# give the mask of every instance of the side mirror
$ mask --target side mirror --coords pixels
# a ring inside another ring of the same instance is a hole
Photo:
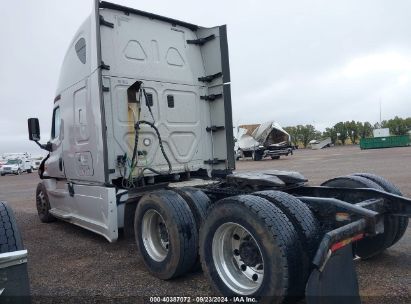
[[[40,140],[40,129],[39,122],[38,118],[30,118],[29,117],[28,122],[29,140],[37,142]]]
[[[40,133],[39,120],[36,118],[30,118],[29,117],[28,122],[29,140],[33,141],[42,149],[46,150],[50,152],[52,151],[52,146],[50,142],[49,142],[45,145],[43,145],[39,143],[40,137]]]

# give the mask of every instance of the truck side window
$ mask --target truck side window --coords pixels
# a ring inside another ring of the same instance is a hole
[[[51,138],[53,139],[59,136],[60,132],[61,117],[60,116],[60,108],[58,107],[54,109],[53,114],[52,129],[51,134]]]
[[[75,45],[75,49],[78,57],[80,61],[84,64],[86,63],[86,42],[84,38],[80,38],[76,43]]]

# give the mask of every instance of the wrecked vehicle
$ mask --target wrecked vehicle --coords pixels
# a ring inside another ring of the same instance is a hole
[[[279,159],[282,155],[287,156],[293,153],[293,148],[291,144],[291,137],[279,124],[273,121],[269,121],[259,125],[245,125],[239,126],[239,131],[237,136],[236,151],[236,159],[251,157],[253,160],[258,161],[268,156],[274,159]]]
[[[359,294],[352,254],[369,259],[397,242],[406,231],[411,210],[411,200],[402,196],[395,186],[375,175],[357,174],[332,179],[317,187],[307,185],[304,177],[297,172],[271,171],[234,173],[235,166],[227,35],[225,26],[207,28],[103,1],[96,1],[92,14],[81,26],[71,43],[65,57],[53,107],[51,140],[46,144],[41,144],[38,118],[28,119],[29,138],[49,152],[39,168],[41,180],[36,191],[36,204],[40,221],[47,223],[59,219],[78,225],[101,235],[111,242],[118,240],[120,228],[126,236],[134,237],[139,254],[151,275],[165,280],[184,275],[200,266],[217,293],[226,297],[247,296],[278,303],[306,296],[307,303],[335,303],[335,297],[339,297],[339,303],[359,303]],[[256,130],[256,140],[267,139],[275,126],[271,123]],[[268,147],[276,142],[268,142]]]
[[[318,150],[331,147],[333,145],[330,137],[319,140],[311,140],[309,143],[310,146],[312,150]]]

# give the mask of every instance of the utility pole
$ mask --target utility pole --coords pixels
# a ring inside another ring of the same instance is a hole
[[[382,124],[382,107],[381,96],[379,101],[380,109],[380,129],[382,127],[381,122]]]

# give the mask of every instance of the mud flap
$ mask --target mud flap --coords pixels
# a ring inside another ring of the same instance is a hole
[[[359,290],[357,276],[354,266],[352,250],[351,244],[333,253],[321,273],[318,269],[313,269],[306,286],[306,300],[307,304],[360,304],[361,302],[359,294]]]

